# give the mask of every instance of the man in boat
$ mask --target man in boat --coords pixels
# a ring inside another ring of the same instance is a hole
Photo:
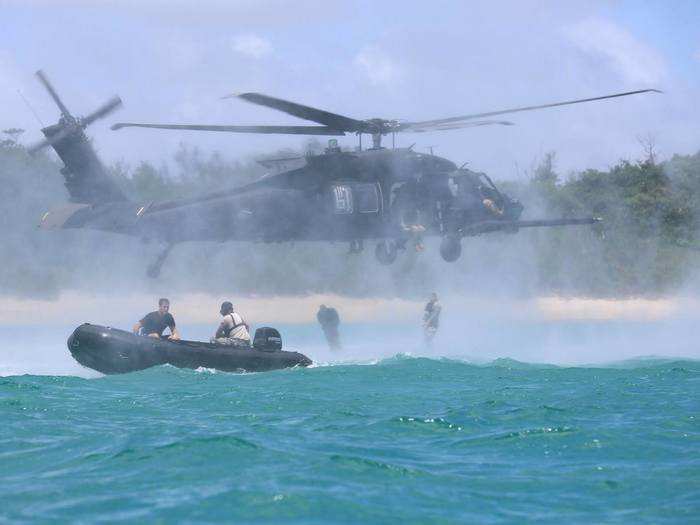
[[[242,315],[235,311],[231,302],[226,301],[221,304],[220,314],[224,317],[217,329],[215,335],[211,338],[210,342],[221,345],[251,347],[251,340],[249,332],[249,327]]]
[[[169,311],[170,304],[168,298],[161,298],[158,302],[158,310],[148,314],[134,325],[133,330],[134,333],[144,335],[150,337],[161,338],[165,329],[169,327],[170,335],[166,339],[175,340],[179,340],[180,336],[176,326],[174,318]]]
[[[437,331],[439,324],[439,319],[441,311],[441,306],[438,300],[438,297],[436,293],[432,293],[429,301],[426,305],[424,310],[423,321],[424,336],[426,344],[430,345]]]
[[[339,350],[341,347],[338,328],[340,321],[339,316],[335,308],[329,307],[322,303],[317,313],[317,319],[321,326],[330,349],[333,350]]]

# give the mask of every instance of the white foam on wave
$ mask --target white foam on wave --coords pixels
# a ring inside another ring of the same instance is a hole
[[[202,374],[202,373],[207,374],[215,374],[219,372],[215,369],[213,368],[209,368],[201,366],[195,369],[195,373]]]

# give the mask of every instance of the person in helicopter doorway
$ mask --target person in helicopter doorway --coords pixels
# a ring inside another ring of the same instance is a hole
[[[423,318],[423,323],[424,337],[426,344],[430,345],[437,332],[439,325],[439,319],[441,311],[441,306],[438,300],[438,297],[436,293],[432,293],[429,301],[425,306]]]
[[[503,218],[504,211],[498,195],[492,188],[488,188],[482,185],[480,189],[482,200],[482,204],[487,213],[494,218]]]
[[[317,319],[321,326],[330,349],[333,350],[337,350],[341,349],[339,330],[340,319],[336,309],[322,304],[317,313]]]
[[[217,329],[215,334],[209,342],[221,345],[229,346],[250,347],[251,341],[249,331],[249,327],[242,315],[235,311],[231,302],[227,301],[221,303],[220,314],[224,317]]]
[[[397,210],[399,225],[405,236],[400,244],[402,248],[409,241],[414,246],[415,250],[419,252],[424,250],[424,246],[422,235],[426,230],[427,208],[426,198],[428,194],[427,188],[423,180],[419,178],[414,180],[409,180],[400,187],[395,190],[395,197],[392,205],[392,209]]]
[[[134,334],[157,338],[163,338],[163,333],[166,328],[169,328],[171,334],[165,338],[172,340],[179,340],[180,336],[176,326],[174,318],[169,311],[170,304],[168,298],[161,298],[158,302],[159,310],[151,312],[145,316],[135,324],[132,330]]]

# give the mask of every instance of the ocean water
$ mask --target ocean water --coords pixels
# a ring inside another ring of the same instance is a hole
[[[482,323],[468,331],[442,334],[431,349],[420,346],[413,327],[344,326],[346,347],[335,355],[324,349],[316,326],[283,326],[286,344],[311,354],[318,366],[249,375],[183,370],[167,366],[120,376],[102,376],[74,364],[64,345],[70,327],[0,327],[0,523],[46,522],[483,523],[524,522],[686,523],[700,520],[700,367],[687,323],[534,323],[501,327]],[[192,339],[206,336],[209,327],[182,327]]]

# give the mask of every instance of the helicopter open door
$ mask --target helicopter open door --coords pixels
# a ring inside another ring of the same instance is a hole
[[[334,215],[373,214],[380,214],[382,206],[381,190],[378,183],[339,183],[331,186],[332,207]]]
[[[351,242],[350,253],[359,253],[362,249],[362,238],[381,237],[384,227],[382,193],[378,183],[347,181],[339,181],[331,183],[326,194],[328,219],[325,223],[327,238],[347,240]]]

